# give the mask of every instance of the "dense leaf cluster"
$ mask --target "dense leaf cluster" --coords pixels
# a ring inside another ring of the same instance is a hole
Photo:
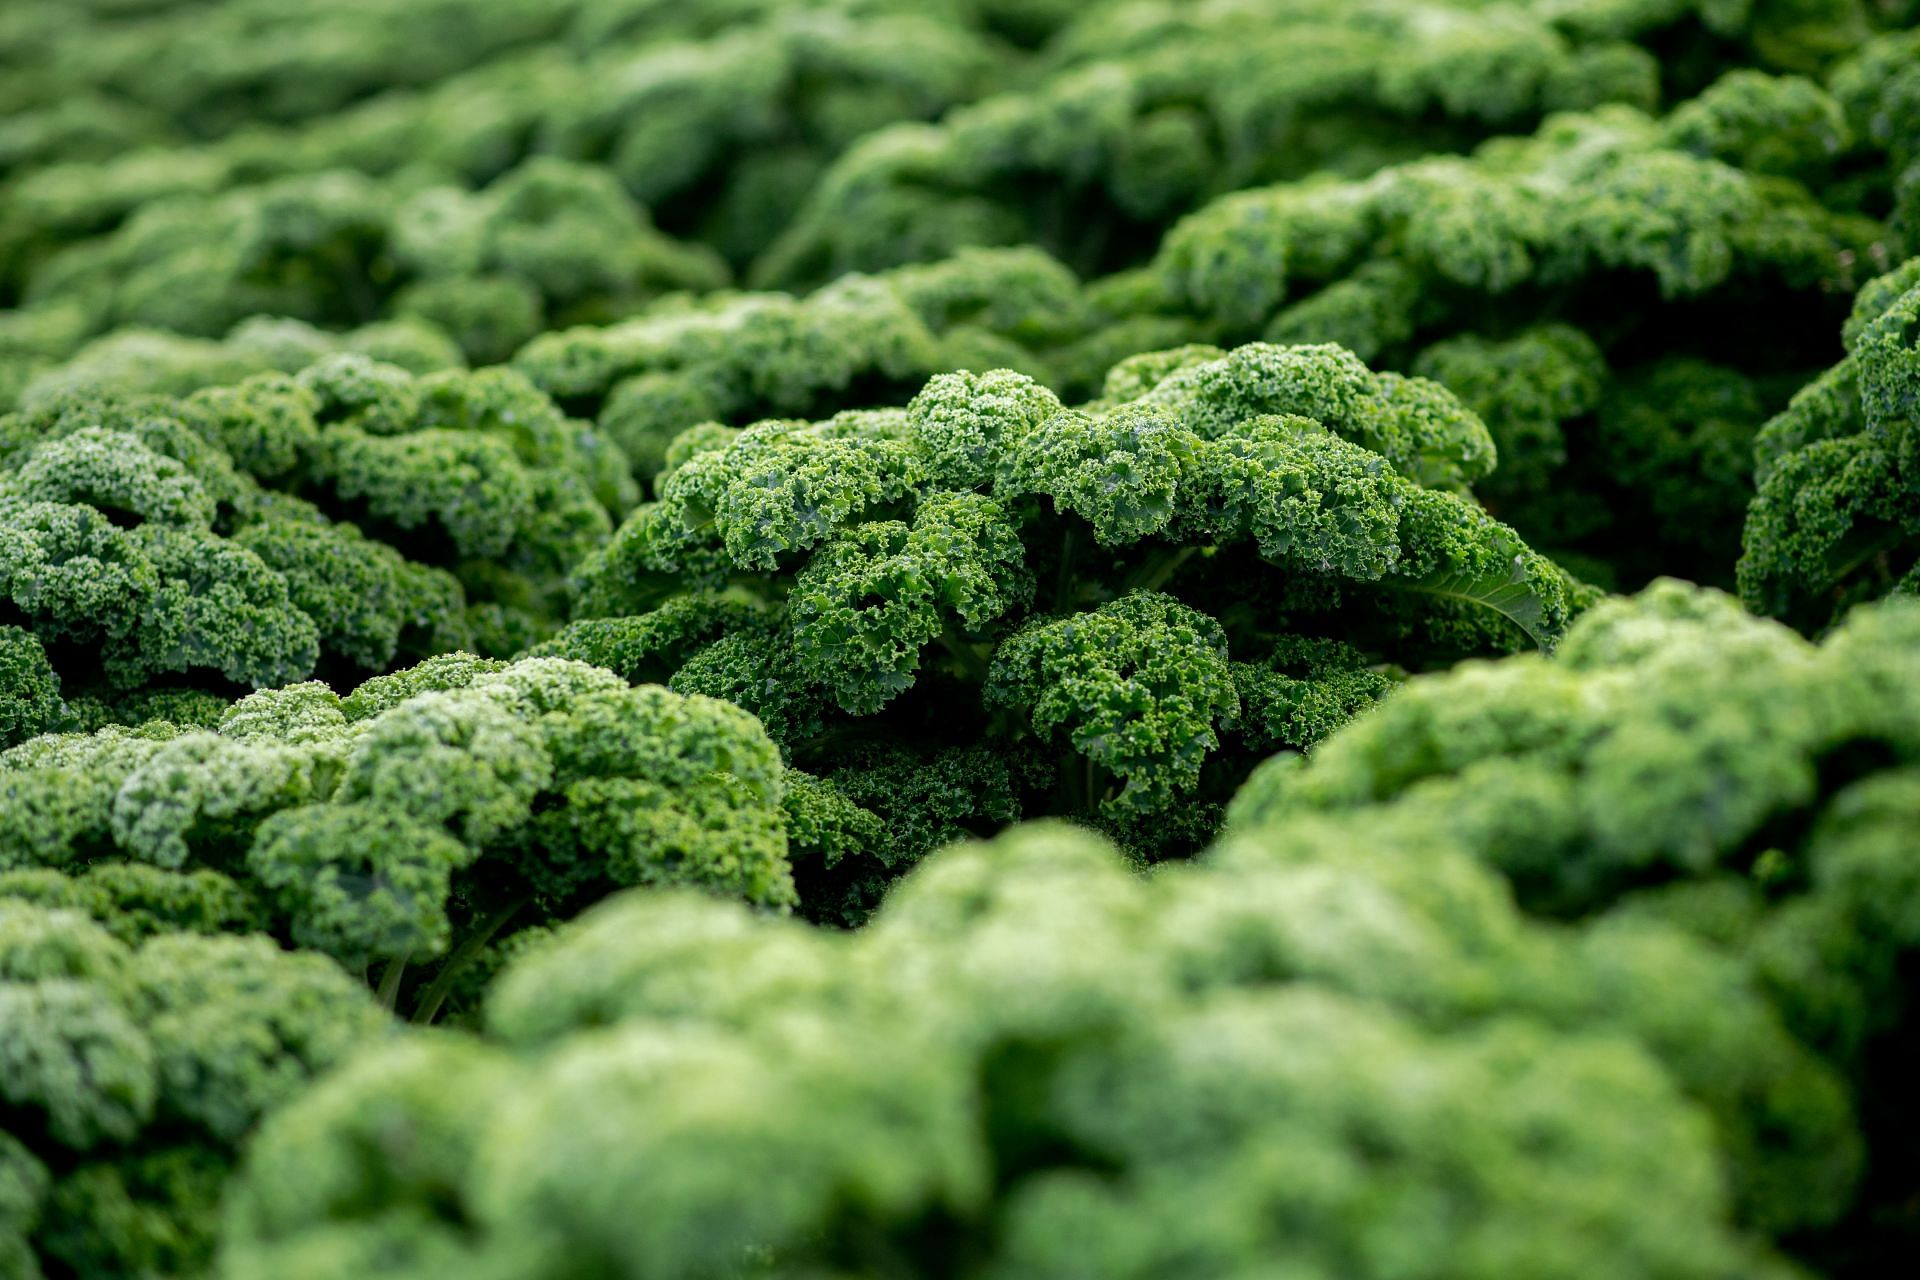
[[[1045,824],[933,855],[853,939],[825,936],[698,900],[630,897],[601,908],[514,964],[489,993],[484,1042],[403,1045],[365,1057],[268,1124],[236,1198],[228,1270],[347,1276],[375,1255],[406,1277],[448,1266],[527,1275],[790,1273],[1080,1274],[1090,1250],[1103,1274],[1229,1273],[1283,1259],[1306,1275],[1434,1275],[1779,1274],[1764,1242],[1790,1239],[1811,1251],[1910,1247],[1910,1237],[1833,1239],[1861,1192],[1892,1206],[1909,1196],[1901,965],[1914,948],[1911,852],[1920,723],[1911,607],[1860,615],[1819,649],[1721,597],[1670,584],[1595,609],[1571,627],[1555,660],[1527,656],[1418,679],[1306,760],[1282,755],[1240,795],[1232,837],[1200,864],[1141,880],[1100,840]],[[396,1144],[379,1136],[396,1108],[432,1139]],[[644,1233],[624,1216],[635,1202],[650,1206]],[[337,1156],[380,1149],[373,1169]]]
[[[342,698],[320,682],[293,684],[243,697],[206,729],[154,719],[137,728],[39,736],[0,755],[0,788],[9,820],[0,838],[0,895],[87,911],[119,932],[146,920],[197,929],[267,930],[380,981],[392,1006],[405,979],[427,1019],[444,1003],[464,968],[512,929],[570,913],[615,886],[684,882],[780,910],[795,898],[786,853],[785,769],[759,724],[735,706],[652,687],[634,688],[604,669],[547,657],[509,663],[456,653],[366,681]]]
[[[1920,610],[1904,599],[1856,612],[1816,648],[1782,626],[1744,615],[1732,598],[1664,581],[1637,598],[1599,604],[1572,627],[1551,663],[1528,655],[1417,681],[1308,758],[1276,756],[1237,795],[1224,859],[1282,851],[1302,837],[1449,847],[1498,872],[1524,910],[1556,919],[1656,921],[1692,932],[1731,959],[1778,1010],[1786,1029],[1847,1079],[1867,1128],[1870,1194],[1851,1225],[1864,1233],[1821,1243],[1856,1264],[1910,1250],[1920,1231],[1909,1205],[1920,1172],[1902,1135],[1912,1116],[1898,1079],[1911,1068],[1913,1023],[1904,973],[1915,948],[1914,844],[1920,776]],[[1773,1176],[1742,1162],[1733,1183],[1781,1200],[1763,1212],[1774,1217],[1812,1210],[1816,1181]],[[1847,1201],[1838,1182],[1835,1200],[1800,1223],[1820,1227]],[[1792,1108],[1777,1096],[1763,1111],[1782,1117]],[[1851,1141],[1835,1135],[1821,1145],[1836,1153]]]
[[[67,391],[0,421],[0,637],[7,693],[21,702],[5,727],[7,742],[39,729],[146,718],[150,713],[193,722],[219,716],[223,693],[300,681],[315,673],[378,673],[406,660],[467,648],[509,653],[541,634],[565,608],[564,577],[572,563],[596,546],[638,494],[624,455],[583,423],[568,419],[523,378],[507,370],[447,371],[416,378],[398,367],[342,352],[292,375],[264,374],[176,399]]]
[[[243,318],[260,312],[364,330],[356,341],[415,369],[504,357],[550,325],[521,361],[534,380],[627,445],[645,479],[681,427],[903,402],[932,373],[1009,366],[1080,398],[1122,357],[1187,341],[1340,341],[1377,366],[1447,378],[1489,422],[1507,462],[1483,493],[1505,521],[1603,584],[1629,588],[1665,571],[1729,585],[1753,429],[1823,365],[1850,292],[1903,256],[1914,194],[1906,72],[1914,49],[1898,4],[1570,4],[1539,12],[1386,0],[1360,6],[1270,0],[1173,6],[1141,1],[1072,8],[956,4],[908,13],[878,0],[681,6],[583,1],[552,7],[539,34],[503,17],[499,45],[465,32],[430,88],[314,99],[226,135],[195,120],[181,88],[131,89],[182,115],[141,135],[172,140],[156,149],[96,137],[99,160],[55,164],[41,143],[62,128],[32,112],[0,196],[23,308],[0,316],[0,401],[66,382],[76,354],[92,376],[174,391],[275,365]],[[808,297],[711,294],[727,275],[715,252],[757,283],[824,283],[845,270],[924,261],[932,273]],[[333,70],[345,85],[387,56],[371,42]],[[233,72],[245,81],[289,46],[265,39]],[[1079,286],[1033,244],[1089,272],[1135,267]],[[30,17],[18,29],[22,61],[41,47]],[[1018,244],[1018,267],[971,248]],[[602,334],[565,328],[634,316]]]
[[[1875,1280],[1920,1248],[1911,982],[1920,950],[1920,612],[1920,537],[1920,5],[1908,0],[16,0],[0,6],[0,1280],[518,1280],[1284,1276],[1291,1280]]]
[[[1140,880],[1100,841],[1061,826],[1039,825],[935,855],[855,938],[823,936],[691,898],[629,898],[582,919],[495,983],[484,1040],[400,1045],[365,1056],[267,1123],[232,1199],[225,1274],[348,1277],[377,1257],[387,1273],[525,1276],[796,1274],[1103,1275],[1227,1274],[1277,1264],[1304,1276],[1605,1276],[1624,1266],[1677,1277],[1786,1274],[1733,1222],[1712,1125],[1690,1096],[1689,1071],[1710,1091],[1722,1072],[1785,1072],[1800,1131],[1768,1138],[1817,1142],[1846,1121],[1844,1095],[1712,952],[1671,929],[1635,927],[1562,937],[1525,924],[1486,874],[1461,857],[1414,861],[1328,843],[1321,854]],[[1845,1182],[1851,1148],[1780,1155],[1783,1176]],[[1675,1065],[1662,1057],[1663,1021],[1710,1020]]]
[[[0,1161],[0,1266],[7,1275],[177,1275],[202,1273],[209,1263],[226,1182],[240,1141],[264,1113],[291,1100],[318,1075],[389,1032],[389,1021],[363,986],[318,954],[289,954],[261,937],[202,936],[190,914],[170,915],[166,889],[149,890],[130,876],[118,886],[135,908],[105,928],[80,911],[0,898]]]
[[[1785,410],[1764,424],[1755,440],[1755,478],[1758,490],[1749,509],[1738,572],[1742,599],[1753,609],[1811,629],[1824,626],[1853,602],[1889,593],[1920,594],[1920,258],[1862,289],[1846,328],[1847,357],[1797,392]]]
[[[1015,797],[1017,812],[1086,815],[1150,856],[1189,848],[1256,757],[1279,747],[1306,748],[1389,689],[1398,671],[1551,643],[1589,593],[1464,496],[1494,461],[1485,425],[1434,382],[1371,371],[1341,347],[1249,345],[1224,355],[1206,347],[1143,355],[1116,368],[1108,397],[1073,410],[1034,380],[1008,370],[938,375],[901,411],[854,411],[816,423],[770,420],[739,431],[694,429],[676,441],[656,491],[580,569],[577,620],[541,649],[734,702],[756,713],[796,766],[859,786],[875,749],[968,773],[972,789]],[[898,798],[875,801],[896,832],[910,822]],[[955,761],[955,744],[990,749],[991,766]],[[886,864],[917,855],[892,834]]]

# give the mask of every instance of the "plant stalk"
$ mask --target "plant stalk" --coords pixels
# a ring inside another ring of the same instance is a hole
[[[942,647],[962,665],[970,677],[982,685],[986,683],[990,665],[958,631],[952,621],[948,619],[938,640]]]
[[[483,919],[478,927],[462,941],[449,957],[434,980],[422,994],[410,1021],[417,1025],[429,1025],[446,1000],[460,972],[530,900],[530,895],[524,895],[510,901]]]
[[[376,993],[376,997],[381,1006],[391,1011],[395,1006],[399,989],[411,954],[410,950],[391,959],[386,966]]]

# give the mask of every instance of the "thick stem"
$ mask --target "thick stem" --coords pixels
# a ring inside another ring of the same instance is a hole
[[[436,1016],[449,994],[459,974],[529,900],[530,896],[521,896],[500,907],[482,920],[477,928],[463,940],[448,958],[439,973],[422,994],[411,1019],[414,1024],[427,1025]]]
[[[1874,567],[1876,577],[1884,586],[1894,575],[1886,559],[1887,552],[1904,540],[1900,528],[1889,526],[1874,527],[1869,525],[1845,536],[1829,555],[1829,584],[1838,586],[1871,563]]]
[[[944,650],[959,662],[973,680],[984,685],[988,677],[990,663],[963,637],[950,619],[945,622],[939,641]]]
[[[1092,757],[1075,752],[1067,756],[1061,766],[1061,781],[1055,795],[1065,813],[1078,814],[1091,819],[1101,817],[1103,804],[1111,798],[1115,790],[1116,775]]]
[[[1091,787],[1092,777],[1091,760],[1070,749],[1061,760],[1056,794],[1062,813],[1081,814],[1090,812],[1092,805]]]
[[[1066,611],[1073,580],[1073,576],[1076,530],[1073,524],[1068,523],[1062,544],[1052,603],[1052,611],[1058,613]]]
[[[394,1009],[398,993],[411,951],[394,957],[390,960],[383,974],[375,996],[381,1005],[390,1011]]]
[[[1174,551],[1157,551],[1134,575],[1133,585],[1136,589],[1156,591],[1164,587],[1184,564],[1201,551],[1197,546],[1187,546]]]

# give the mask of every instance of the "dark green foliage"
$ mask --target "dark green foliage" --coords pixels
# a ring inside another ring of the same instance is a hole
[[[139,863],[99,861],[71,874],[43,866],[17,867],[0,873],[0,898],[66,910],[83,914],[129,946],[165,933],[209,935],[258,931],[263,925],[263,912],[249,889],[227,875],[212,870],[174,871]]]
[[[59,695],[59,683],[42,647],[32,634],[17,627],[0,627],[0,749],[59,726],[64,717],[64,707]]]
[[[1238,699],[1228,668],[1226,635],[1219,623],[1160,592],[1135,591],[1083,614],[1037,621],[1015,632],[997,649],[984,692],[988,705],[1004,707],[1025,718],[1042,742],[1058,737],[1084,758],[1090,774],[1114,778],[1114,787],[1092,786],[1102,816],[1144,814],[1163,809],[1198,786],[1204,762],[1221,745],[1216,726],[1238,715]]]
[[[905,881],[862,934],[838,939],[689,898],[631,896],[596,911],[508,969],[492,989],[484,1042],[408,1044],[365,1057],[272,1121],[235,1193],[224,1271],[235,1276],[300,1264],[313,1276],[344,1276],[374,1255],[405,1276],[452,1264],[479,1273],[577,1277],[604,1265],[655,1274],[920,1274],[964,1260],[962,1274],[1080,1275],[1093,1249],[1101,1274],[1150,1276],[1194,1265],[1210,1275],[1283,1262],[1306,1275],[1351,1274],[1352,1258],[1380,1259],[1360,1274],[1499,1276],[1516,1266],[1575,1278],[1627,1267],[1667,1276],[1789,1275],[1746,1231],[1831,1213],[1858,1165],[1849,1109],[1834,1073],[1794,1043],[1733,963],[1674,928],[1640,921],[1561,934],[1522,921],[1492,875],[1439,841],[1409,857],[1348,838],[1238,847],[1229,862],[1140,880],[1097,838],[1056,825],[1038,825],[936,854]],[[1798,1193],[1765,1203],[1725,1192],[1723,1162],[1749,1161]],[[1778,1125],[1741,1129],[1759,1095],[1779,1101]]]
[[[738,708],[653,687],[632,688],[611,672],[548,657],[508,664],[456,655],[370,681],[343,700],[318,682],[259,692],[234,704],[210,732],[153,720],[140,729],[39,737],[0,756],[0,898],[83,911],[129,943],[174,930],[184,934],[263,928],[380,982],[390,1006],[411,964],[408,1006],[425,1020],[439,1011],[458,968],[505,930],[563,917],[617,885],[688,883],[781,911],[794,904],[779,756],[758,725]]]
[[[1859,154],[1841,105],[1810,78],[1735,72],[1664,119],[1621,104],[1549,119],[1530,137],[1498,139],[1465,156],[1394,163],[1361,180],[1314,177],[1220,197],[1171,227],[1146,267],[1080,286],[1031,249],[961,250],[939,263],[841,279],[799,302],[774,294],[661,305],[619,326],[542,337],[517,357],[533,379],[571,405],[603,406],[603,424],[639,461],[642,476],[659,471],[674,430],[708,419],[738,425],[766,415],[811,416],[907,394],[923,373],[1006,364],[1071,397],[1096,390],[1103,371],[1145,350],[1193,340],[1342,343],[1376,365],[1443,380],[1486,419],[1504,464],[1483,492],[1493,509],[1537,545],[1562,551],[1623,586],[1672,570],[1731,586],[1726,520],[1751,494],[1740,460],[1758,426],[1820,362],[1810,355],[1841,320],[1838,300],[1899,257],[1900,236],[1875,218],[1885,203],[1848,185]],[[925,282],[938,273],[983,297],[1033,297],[1042,325],[1000,306],[961,323],[928,302]],[[826,224],[852,244],[892,250],[907,242],[873,234],[839,211]],[[911,202],[952,201],[949,189],[928,187]],[[1648,498],[1641,475],[1660,476],[1669,492]],[[794,371],[787,352],[805,350],[808,362]]]
[[[1920,154],[1914,127],[1920,107],[1920,70],[1916,70],[1916,56],[1920,54],[1920,34],[1912,29],[1910,13],[1908,29],[1891,32],[1866,42],[1832,73],[1831,83],[1834,94],[1845,110],[1857,143],[1872,159],[1855,180],[1863,200],[1892,204],[1891,224],[1902,235],[1906,253],[1920,252]]]
[[[1413,370],[1448,387],[1485,420],[1497,448],[1498,468],[1482,487],[1496,505],[1506,494],[1521,502],[1545,496],[1549,505],[1568,496],[1551,490],[1550,481],[1565,464],[1570,450],[1562,424],[1583,419],[1598,406],[1609,373],[1603,355],[1588,335],[1568,325],[1550,324],[1528,329],[1499,342],[1471,333],[1439,341],[1421,351]]]
[[[0,421],[0,591],[15,628],[5,632],[22,687],[16,718],[39,729],[177,714],[136,700],[161,685],[205,686],[218,693],[289,683],[315,673],[372,673],[420,656],[476,645],[509,653],[544,635],[563,609],[566,570],[601,540],[638,495],[623,454],[509,371],[449,372],[418,377],[359,356],[339,354],[291,378],[271,374],[173,399],[69,394]],[[49,702],[51,674],[67,703]]]
[[[1487,420],[1501,464],[1483,490],[1490,507],[1536,545],[1605,566],[1602,578],[1629,586],[1666,571],[1731,585],[1728,524],[1751,492],[1744,463],[1755,429],[1821,361],[1810,356],[1840,322],[1835,301],[1897,259],[1899,241],[1851,198],[1821,201],[1847,153],[1850,130],[1837,103],[1811,80],[1737,71],[1660,121],[1623,106],[1551,119],[1530,138],[1491,141],[1464,159],[1431,158],[1386,169],[1366,181],[1310,180],[1229,196],[1203,208],[1169,231],[1130,308],[1200,317],[1209,336],[1259,334],[1283,341],[1341,340],[1384,367],[1408,369],[1445,383]]]
[[[1756,443],[1757,494],[1749,508],[1739,569],[1740,594],[1749,607],[1810,631],[1826,626],[1854,602],[1891,593],[1912,594],[1920,589],[1915,560],[1920,558],[1920,282],[1915,261],[1863,288],[1846,329],[1849,357],[1797,393],[1787,409],[1766,423]]]
[[[1247,4],[1095,6],[1052,44],[1047,76],[1037,84],[953,111],[935,126],[903,124],[870,135],[836,162],[755,269],[762,280],[790,284],[943,256],[964,245],[1034,242],[1089,272],[1139,261],[1167,221],[1221,192],[1331,169],[1356,177],[1391,160],[1460,147],[1496,129],[1523,127],[1544,113],[1619,101],[1650,107],[1659,91],[1659,67],[1645,52],[1607,38],[1585,39],[1515,9],[1486,13],[1467,5],[1445,14],[1426,4],[1381,2],[1353,6],[1267,2]]]
[[[305,806],[277,812],[257,829],[245,862],[251,878],[276,909],[291,920],[291,938],[297,945],[331,954],[348,967],[364,970],[374,959],[445,953],[450,931],[445,912],[452,873],[473,861],[469,848],[440,828],[412,818],[404,807],[351,802]]]
[[[1845,151],[1852,138],[1841,106],[1815,82],[1799,76],[1772,77],[1754,70],[1733,71],[1673,112],[1666,136],[1675,147],[1758,173],[1817,178]]]
[[[738,703],[758,715],[790,760],[886,821],[892,848],[873,851],[862,877],[912,861],[934,841],[906,835],[927,823],[925,783],[868,791],[853,782],[872,745],[941,773],[951,747],[987,741],[1009,757],[992,789],[1008,803],[961,807],[931,826],[941,836],[1026,812],[1076,815],[1111,825],[1132,847],[1158,855],[1193,848],[1258,750],[1310,744],[1389,689],[1398,669],[1551,643],[1587,593],[1462,495],[1494,460],[1486,427],[1451,395],[1425,379],[1375,374],[1341,348],[1251,345],[1226,354],[1196,348],[1117,370],[1109,398],[1078,410],[1011,370],[934,377],[904,411],[849,412],[816,424],[775,419],[702,440],[580,573],[580,618],[543,650]],[[836,820],[821,866],[845,862],[858,822]]]
[[[1145,268],[1084,285],[1035,248],[972,249],[973,244],[1033,239],[1033,229],[979,235],[966,218],[930,264],[835,281],[811,296],[712,294],[555,311],[537,295],[609,296],[594,263],[652,259],[651,251],[605,249],[619,196],[599,169],[540,156],[478,194],[437,186],[395,197],[410,213],[398,276],[413,315],[479,335],[491,359],[515,347],[492,318],[514,314],[536,327],[633,315],[609,327],[554,329],[520,350],[516,364],[575,413],[594,413],[644,481],[655,479],[678,432],[708,420],[734,424],[905,400],[929,375],[955,368],[1016,367],[1072,398],[1093,391],[1106,368],[1138,352],[1194,339],[1343,343],[1380,368],[1452,374],[1511,462],[1484,496],[1526,538],[1625,586],[1671,570],[1729,585],[1723,518],[1675,519],[1671,501],[1698,501],[1723,514],[1749,495],[1725,459],[1820,361],[1805,356],[1839,318],[1833,299],[1898,259],[1900,236],[1877,220],[1889,201],[1855,180],[1875,144],[1875,94],[1898,96],[1897,58],[1872,41],[1834,73],[1832,96],[1809,77],[1736,70],[1662,119],[1643,114],[1653,97],[1603,70],[1638,54],[1620,42],[1670,22],[1636,10],[1537,27],[1510,18],[1450,18],[1445,39],[1399,40],[1416,66],[1388,74],[1369,43],[1433,21],[1426,7],[1386,4],[1345,15],[1316,6],[1234,7],[1092,15],[1060,35],[1042,87],[959,111],[926,136],[969,138],[985,167],[1019,166],[1026,111],[1053,94],[1065,115],[1038,133],[1099,123],[1092,86],[1138,82],[1148,94],[1220,94],[1202,148],[1225,148],[1202,190],[1145,219],[1135,234]],[[1375,175],[1343,181],[1321,174],[1213,200],[1157,238],[1177,213],[1218,190],[1271,180],[1319,146],[1358,158],[1341,129],[1282,145],[1297,116],[1261,95],[1353,104],[1362,136],[1381,135],[1365,103],[1455,115],[1465,131],[1448,140],[1405,133],[1407,150],[1360,164]],[[867,150],[912,177],[823,179],[819,227],[862,251],[935,257],[867,226],[833,200],[904,200],[921,228],[971,207],[965,185],[927,181],[942,163],[882,132],[844,158],[851,175]],[[201,363],[214,378],[287,362],[249,335],[230,358],[116,345],[22,383],[31,399],[103,381],[175,388]],[[1751,391],[1652,403],[1596,421],[1604,383],[1647,388],[1687,360],[1751,380]],[[1548,118],[1529,139],[1497,139],[1467,157],[1411,156],[1470,146],[1501,114],[1475,96],[1514,103],[1603,109]],[[1763,14],[1746,31],[1727,14],[1706,21],[1720,35],[1751,39],[1766,61],[1807,71],[1868,34],[1858,17],[1830,17],[1852,36],[1810,58],[1789,56]],[[1305,31],[1342,50],[1322,81],[1258,50]],[[1618,463],[1675,477],[1675,493],[1650,511],[1601,477]],[[71,325],[21,313],[21,349],[58,361]],[[646,66],[699,78],[734,55],[668,46]],[[535,638],[512,618],[489,620],[478,638],[506,647]],[[1093,212],[1056,213],[1077,244],[1096,241]],[[1219,69],[1246,59],[1275,66],[1273,87]],[[1184,107],[1149,110],[1138,129],[1163,133]],[[1560,97],[1558,67],[1591,90]]]
[[[158,19],[115,29],[30,0],[0,34],[10,89],[0,106],[21,109],[0,141],[0,302],[23,301],[15,344],[0,320],[0,403],[95,332],[138,324],[213,337],[240,317],[262,312],[336,324],[414,317],[475,361],[497,361],[547,326],[613,318],[662,290],[717,287],[727,276],[721,256],[743,262],[771,242],[824,165],[861,135],[893,121],[925,118],[1003,81],[1007,50],[985,32],[989,20],[971,4],[733,4],[693,6],[510,3],[473,14],[439,3],[396,22],[355,9],[287,10],[281,0],[239,0],[208,25]],[[192,75],[136,55],[151,40],[194,60]],[[652,228],[649,208],[671,224],[672,238]]]
[[[1341,641],[1322,638],[1293,637],[1279,639],[1261,663],[1236,663],[1230,671],[1243,708],[1238,726],[1253,750],[1308,750],[1391,691],[1400,673],[1371,667],[1362,651]]]
[[[1920,615],[1920,532],[1920,0],[16,0],[0,5],[0,1280],[987,1280],[1878,1280],[1920,1250],[1913,976],[1920,971]]]
[[[77,912],[0,898],[0,1109],[11,1133],[0,1133],[0,1256],[16,1275],[33,1275],[36,1253],[50,1274],[189,1274],[204,1271],[211,1255],[220,1195],[240,1141],[260,1119],[358,1046],[383,1036],[391,1023],[366,991],[322,956],[284,954],[268,939],[165,933],[124,943]]]
[[[21,286],[25,309],[10,321],[25,328],[37,311],[69,320],[58,330],[67,352],[42,343],[40,355],[63,356],[97,333],[152,328],[200,338],[218,337],[252,315],[282,316],[322,326],[366,326],[403,316],[437,344],[427,358],[436,364],[501,358],[549,324],[612,319],[667,291],[721,287],[728,273],[710,253],[668,240],[604,170],[540,156],[476,191],[424,183],[416,176],[376,181],[345,169],[277,179],[206,196],[183,196],[147,207],[112,233],[63,250],[37,265]],[[50,383],[45,377],[22,388],[29,403]]]
[[[670,299],[612,327],[567,329],[542,335],[515,355],[514,365],[564,405],[601,409],[601,425],[635,460],[643,479],[655,477],[676,434],[703,421],[746,422],[765,416],[814,414],[870,404],[876,396],[895,394],[903,401],[932,374],[982,361],[1052,374],[1050,365],[1060,362],[1097,378],[1105,363],[1077,356],[1071,344],[1095,327],[1088,300],[1073,273],[1037,249],[963,250],[946,261],[868,276],[850,276],[803,298],[771,293],[715,294],[693,299]]]
[[[1736,1181],[1760,1222],[1844,1229],[1801,1242],[1815,1259],[1894,1255],[1912,1247],[1914,1222],[1900,1207],[1913,1190],[1914,1172],[1904,1153],[1898,1079],[1908,1061],[1909,995],[1900,976],[1920,945],[1912,914],[1920,707],[1915,695],[1920,613],[1903,600],[1854,613],[1817,649],[1782,626],[1743,614],[1733,599],[1666,581],[1634,599],[1606,601],[1573,624],[1551,663],[1527,656],[1409,682],[1374,713],[1321,746],[1310,758],[1276,756],[1236,796],[1229,823],[1239,839],[1279,848],[1326,822],[1353,840],[1449,845],[1500,872],[1524,909],[1556,918],[1654,920],[1693,931],[1718,947],[1778,1009],[1785,1027],[1847,1079],[1867,1122],[1871,1161],[1865,1200],[1840,1224],[1852,1201],[1844,1181],[1811,1198],[1808,1184],[1767,1166],[1765,1123],[1742,1101],[1739,1123],[1762,1126],[1740,1142],[1753,1164],[1736,1167]],[[1763,1114],[1785,1115],[1786,1100],[1774,1098]]]

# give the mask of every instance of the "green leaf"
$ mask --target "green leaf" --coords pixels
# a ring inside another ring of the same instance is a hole
[[[1506,572],[1475,572],[1470,569],[1442,569],[1415,579],[1387,578],[1382,585],[1391,589],[1478,607],[1497,613],[1521,628],[1543,651],[1553,648],[1565,620],[1565,609],[1549,602],[1539,580],[1528,572],[1527,555],[1518,551],[1509,558]]]

